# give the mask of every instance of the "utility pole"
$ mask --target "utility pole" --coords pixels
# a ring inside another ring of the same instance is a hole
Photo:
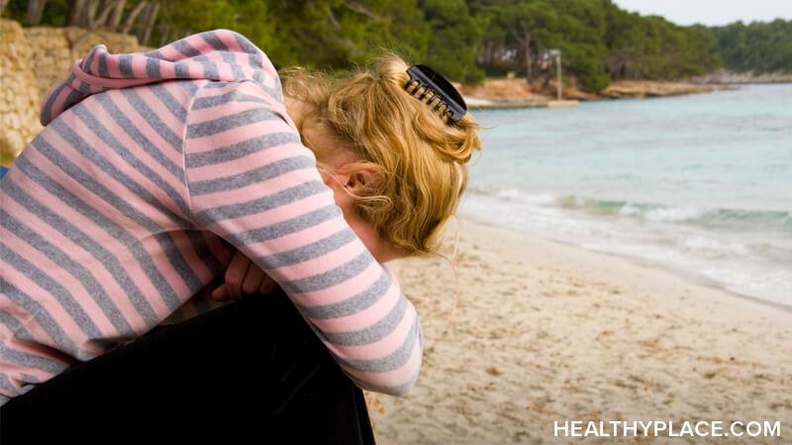
[[[546,53],[548,57],[555,58],[557,77],[557,99],[553,101],[552,100],[548,102],[548,107],[574,107],[578,106],[578,100],[562,100],[562,93],[563,84],[562,75],[561,52],[560,49],[551,49]]]
[[[561,51],[558,49],[551,49],[548,53],[550,57],[554,57],[556,62],[557,80],[557,100],[560,101],[562,100],[562,79],[561,56]]]

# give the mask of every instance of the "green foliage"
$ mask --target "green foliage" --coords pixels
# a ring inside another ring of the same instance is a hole
[[[243,0],[218,1],[212,0],[184,0],[174,1],[162,0],[159,20],[160,24],[154,37],[155,42],[143,42],[157,46],[189,34],[219,28],[230,28],[249,36],[249,38],[264,41],[272,37],[274,31],[270,22],[256,18],[267,16],[266,4],[261,2],[247,2]]]
[[[564,73],[574,77],[584,89],[595,91],[605,88],[612,79],[677,79],[707,73],[723,65],[732,70],[761,72],[792,71],[792,21],[777,20],[771,23],[734,24],[716,28],[678,26],[658,16],[645,17],[622,10],[610,0],[178,0],[125,0],[125,15],[142,3],[159,6],[156,22],[149,22],[148,32],[138,34],[148,38],[147,45],[157,46],[190,33],[216,28],[229,28],[244,34],[264,50],[278,66],[297,65],[335,70],[343,70],[366,62],[385,51],[393,51],[417,63],[427,63],[457,82],[478,83],[486,75],[501,75],[514,71],[532,81],[548,81],[556,75],[550,50],[560,50]],[[63,27],[76,0],[47,0],[40,24]],[[4,15],[24,22],[29,0],[10,0]],[[91,0],[101,8],[110,4],[109,0]]]
[[[673,24],[659,17],[643,17],[623,11],[613,7],[608,14],[609,25],[606,40],[610,50],[606,63],[608,74],[613,79],[677,79],[705,73],[720,66],[720,59],[710,51],[714,40],[699,28],[693,27],[684,28]]]
[[[756,22],[747,25],[739,22],[722,27],[711,28],[707,30],[701,29],[700,32],[704,33],[708,31],[715,40],[714,50],[723,58],[725,68],[737,72],[753,71],[757,73],[792,72],[792,21],[777,20],[769,23],[762,23]]]
[[[577,77],[582,88],[595,91],[605,88],[612,79],[676,79],[704,73],[719,66],[719,59],[710,51],[714,39],[697,29],[680,27],[658,17],[644,17],[621,10],[609,0],[474,0],[469,2],[473,11],[488,18],[488,27],[482,40],[479,62],[490,72],[509,70],[518,72],[533,80],[553,76],[552,65],[548,65],[545,54],[551,49],[561,49],[564,71]]]
[[[281,65],[298,65],[342,69],[367,62],[371,57],[385,50],[393,51],[410,57],[421,58],[425,56],[429,37],[429,29],[415,0],[386,0],[382,1],[368,0],[257,0],[270,5],[269,18],[274,25],[275,37],[266,44],[259,40],[252,39],[268,52],[272,60]]]
[[[478,44],[484,33],[483,27],[484,23],[481,19],[472,16],[464,0],[422,0],[417,3],[423,12],[429,27],[429,38],[426,58],[434,68],[445,75],[462,82],[475,83],[483,81],[485,72],[475,63],[478,53]]]
[[[67,25],[68,5],[68,0],[49,0],[43,12],[42,24],[59,27]],[[28,0],[10,0],[3,13],[3,17],[15,20],[23,24],[27,25],[25,18],[27,8]]]
[[[511,70],[524,75],[532,81],[542,78],[548,79],[554,75],[554,66],[549,58],[549,50],[561,50],[564,71],[577,77],[584,89],[599,90],[607,86],[609,81],[604,66],[604,60],[608,52],[604,40],[606,29],[605,13],[600,4],[589,0],[479,0],[471,3],[473,8],[488,19],[488,28],[482,43],[480,62],[486,67]]]

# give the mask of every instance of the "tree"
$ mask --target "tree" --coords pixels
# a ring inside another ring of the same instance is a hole
[[[733,71],[740,72],[752,71],[756,73],[792,72],[792,20],[788,21],[778,19],[769,23],[755,22],[747,25],[739,22],[725,26],[699,30],[703,33],[707,32],[714,40],[714,51],[722,56],[725,68]]]
[[[529,82],[535,79],[535,68],[539,61],[538,55],[548,47],[544,45],[556,31],[558,24],[558,16],[551,3],[544,0],[492,0],[476,2],[476,7],[487,20],[488,24],[482,45],[484,62],[512,70],[524,73]]]
[[[607,28],[607,22],[604,10],[601,3],[588,0],[556,0],[551,4],[557,9],[558,21],[555,31],[546,38],[548,43],[561,49],[565,63],[565,70],[578,79],[581,87],[586,90],[593,91],[599,91],[608,86],[609,82],[605,66],[608,49],[604,42],[604,38]]]
[[[164,0],[0,0],[6,15],[29,25],[76,26],[135,34],[143,45],[156,46],[194,32],[223,27],[239,31],[267,52],[275,64],[344,70],[365,62],[387,49],[431,65],[456,81],[477,82],[487,75],[502,75],[510,71],[524,75],[529,82],[549,80],[552,75],[546,56],[549,49],[561,49],[565,70],[586,90],[598,91],[614,79],[677,79],[705,73],[721,66],[721,57],[729,70],[765,72],[792,71],[792,21],[777,20],[771,23],[733,24],[720,28],[681,27],[656,16],[645,17],[622,10],[610,0]]]
[[[25,18],[25,23],[33,25],[39,24],[42,18],[44,9],[46,5],[46,0],[29,0],[28,3]],[[5,7],[3,5],[3,10]]]
[[[484,21],[471,15],[468,7],[463,0],[422,0],[417,3],[428,22],[427,31],[428,38],[427,63],[436,69],[452,79],[468,83],[477,83],[484,80],[484,71],[476,65],[479,45],[484,32]]]

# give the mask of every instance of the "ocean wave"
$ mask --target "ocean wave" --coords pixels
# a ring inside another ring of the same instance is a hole
[[[531,193],[518,188],[495,189],[473,188],[469,190],[472,194],[492,197],[505,201],[527,206],[542,207],[554,207],[594,215],[619,217],[659,223],[685,223],[694,224],[714,229],[727,229],[783,232],[792,234],[792,212],[781,210],[759,210],[735,209],[711,207],[681,206],[653,203],[634,202],[623,200],[606,200],[584,197],[572,194],[559,196],[548,193]]]
[[[712,259],[717,258],[735,258],[746,257],[756,254],[751,245],[738,242],[720,240],[705,236],[697,235],[695,236],[685,236],[676,240],[676,247],[680,250],[686,252],[691,252],[703,257]]]
[[[792,234],[792,212],[780,210],[756,210],[679,206],[651,203],[640,203],[616,200],[603,200],[570,195],[551,197],[546,194],[536,195],[531,199],[525,199],[530,195],[512,190],[509,196],[513,200],[522,198],[527,204],[532,201],[546,204],[551,201],[556,206],[564,209],[583,212],[592,215],[613,216],[659,223],[687,223],[714,229],[722,229],[783,232]]]
[[[530,193],[518,188],[507,188],[503,189],[480,187],[470,187],[468,190],[469,193],[476,195],[488,196],[497,198],[501,200],[523,204],[545,207],[556,207],[557,196],[547,193]]]
[[[666,223],[688,223],[714,229],[786,232],[792,234],[792,212],[782,211],[734,209],[667,206],[669,205],[627,203],[618,213],[623,216],[634,217],[648,221]]]
[[[644,260],[677,270],[686,275],[699,276],[712,280],[733,291],[792,306],[792,271],[792,224],[789,212],[741,210],[666,205],[585,198],[574,195],[532,194],[518,188],[499,190],[477,191],[468,195],[462,209],[464,215],[474,220],[525,231],[591,249]]]

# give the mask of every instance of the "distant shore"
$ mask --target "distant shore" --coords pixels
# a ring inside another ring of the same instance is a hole
[[[734,85],[753,84],[791,83],[792,83],[792,73],[763,73],[759,74],[751,72],[741,73],[730,72],[725,70],[721,70],[691,79],[694,83],[710,84]]]
[[[491,108],[515,108],[546,107],[556,99],[554,82],[544,85],[530,85],[522,78],[504,79],[487,79],[482,85],[459,85],[460,90],[469,106],[474,109]],[[728,84],[654,81],[646,80],[613,81],[604,91],[596,93],[589,93],[575,87],[564,87],[562,97],[566,100],[577,100],[584,101],[629,98],[642,98],[697,94],[734,88],[734,86]]]

